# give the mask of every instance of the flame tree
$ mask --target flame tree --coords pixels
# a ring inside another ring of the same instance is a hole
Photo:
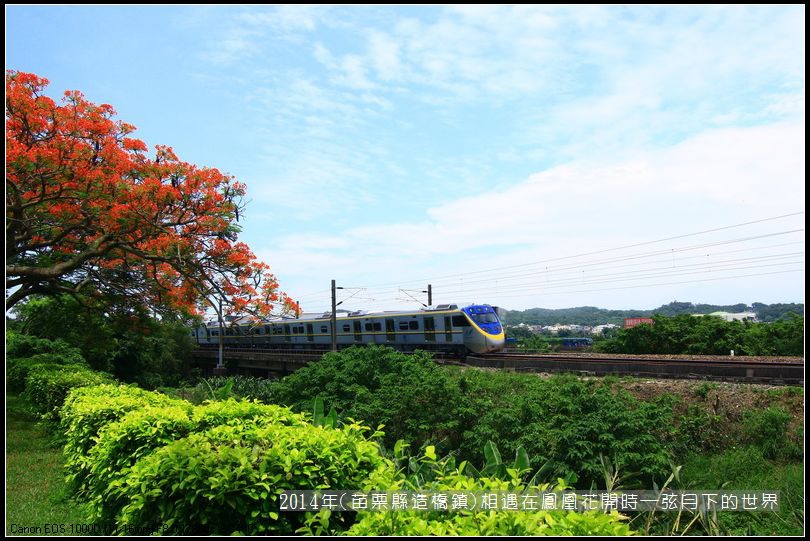
[[[112,106],[91,104],[79,91],[67,91],[60,105],[42,93],[49,81],[33,74],[6,71],[6,311],[30,295],[69,293],[81,298],[112,299],[159,313],[174,311],[197,315],[207,299],[218,298],[226,313],[250,313],[262,317],[276,310],[297,310],[297,304],[279,291],[278,283],[265,263],[259,261],[246,244],[237,241],[239,215],[246,186],[214,168],[200,167],[181,161],[168,146],[156,146],[153,158],[142,141],[129,136],[135,127],[116,119]]]

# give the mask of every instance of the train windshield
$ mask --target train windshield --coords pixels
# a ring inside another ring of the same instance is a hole
[[[496,314],[492,313],[474,314],[476,313],[470,315],[476,323],[480,324],[497,323],[499,322]]]

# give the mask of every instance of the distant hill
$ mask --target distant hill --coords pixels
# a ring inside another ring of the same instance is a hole
[[[657,314],[668,316],[683,314],[704,314],[720,311],[736,313],[741,312],[755,312],[759,321],[766,322],[775,321],[793,313],[804,316],[804,305],[795,303],[769,305],[756,302],[750,306],[743,303],[728,305],[697,304],[686,302],[673,302],[652,310],[608,310],[590,306],[560,309],[534,308],[522,311],[507,311],[504,318],[505,324],[514,325],[522,323],[534,325],[575,324],[592,326],[609,323],[622,324],[625,317],[647,317]]]

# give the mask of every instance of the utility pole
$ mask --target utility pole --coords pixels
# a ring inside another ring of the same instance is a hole
[[[428,296],[428,306],[432,306],[433,305],[432,300],[432,285],[430,284],[428,284],[427,294]]]
[[[225,372],[225,367],[223,357],[224,325],[222,315],[222,301],[221,297],[218,301],[218,311],[217,311],[219,326],[219,343],[218,362],[214,371],[216,375],[223,375]]]
[[[332,306],[331,315],[331,348],[333,352],[337,351],[336,328],[336,282],[333,278],[331,281],[331,308]]]

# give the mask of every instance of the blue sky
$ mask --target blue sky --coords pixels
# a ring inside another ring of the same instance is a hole
[[[688,7],[362,6],[308,7],[6,6],[6,68],[48,77],[52,97],[76,88],[94,102],[110,103],[148,145],[169,144],[184,161],[220,168],[247,184],[249,203],[241,237],[276,273],[286,291],[310,311],[328,308],[330,279],[348,288],[340,293],[348,309],[390,309],[416,305],[408,299],[433,282],[435,302],[484,302],[509,308],[591,306],[614,308],[652,308],[673,300],[711,303],[804,302],[805,6]]]

